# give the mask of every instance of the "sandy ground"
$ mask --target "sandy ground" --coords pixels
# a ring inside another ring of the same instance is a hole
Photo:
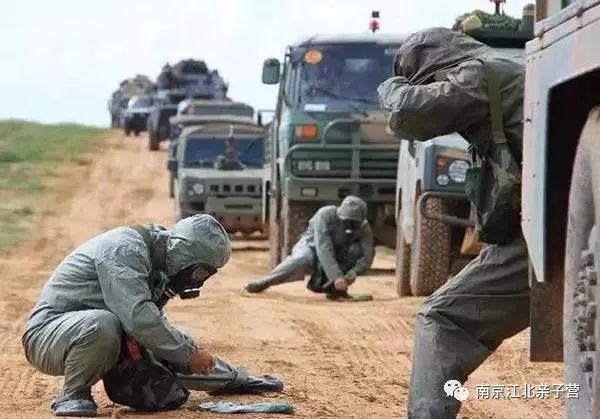
[[[292,402],[299,417],[382,418],[405,417],[409,378],[414,315],[421,299],[411,298],[400,300],[395,296],[392,272],[361,278],[355,291],[373,293],[375,301],[358,303],[333,303],[307,291],[302,283],[288,284],[256,296],[245,296],[240,291],[244,281],[267,272],[266,243],[252,243],[263,250],[237,250],[228,266],[208,283],[200,300],[170,303],[167,312],[172,321],[188,331],[219,355],[236,364],[246,365],[253,372],[274,374],[283,377],[287,385],[284,393],[275,397]],[[67,252],[94,235],[117,225],[156,222],[169,226],[173,224],[173,207],[167,193],[167,175],[164,152],[146,152],[146,138],[133,139],[116,135],[107,139],[103,151],[81,160],[77,166],[68,169],[54,187],[55,192],[39,204],[49,210],[33,222],[28,241],[14,250],[0,254],[0,417],[15,418],[51,417],[48,412],[49,405],[60,385],[60,378],[44,376],[27,365],[20,343],[21,331],[42,285],[55,265]],[[533,364],[527,361],[528,332],[524,332],[506,342],[469,380],[467,387],[474,393],[476,384],[563,383],[560,364]],[[510,400],[471,400],[462,405],[461,418],[545,418],[562,416],[562,401],[553,399],[514,399]],[[214,399],[204,393],[198,392],[192,395],[185,409],[175,412],[142,416],[171,418],[218,417],[194,410],[201,401]],[[93,390],[104,417],[140,416],[109,402],[100,384]],[[384,269],[393,267],[393,253],[379,248],[375,266]],[[257,400],[262,397],[240,397],[232,399]]]

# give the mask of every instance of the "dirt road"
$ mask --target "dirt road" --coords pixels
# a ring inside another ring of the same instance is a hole
[[[374,302],[352,303],[332,303],[307,291],[301,283],[284,285],[257,296],[245,296],[239,291],[246,280],[263,274],[267,269],[267,252],[263,251],[237,251],[226,268],[207,284],[200,300],[170,303],[167,311],[171,320],[186,329],[216,353],[234,363],[246,365],[254,372],[269,373],[284,377],[287,387],[279,398],[293,402],[300,417],[381,418],[404,417],[408,390],[414,315],[421,299],[396,299],[391,274],[360,278],[356,292],[371,292],[375,298]],[[113,226],[153,222],[172,226],[172,203],[168,196],[164,152],[152,153],[146,151],[146,140],[116,136],[107,139],[104,151],[88,157],[66,173],[55,186],[56,192],[39,204],[48,210],[33,223],[28,242],[18,248],[0,255],[0,417],[50,417],[48,407],[60,384],[60,378],[47,377],[28,367],[19,342],[22,328],[44,282],[56,263],[80,242]],[[532,364],[527,361],[528,335],[526,331],[507,342],[471,378],[467,385],[473,395],[477,384],[563,383],[562,368],[557,364]],[[562,401],[551,399],[471,400],[464,404],[461,415],[472,418],[561,417]],[[149,416],[170,418],[217,417],[192,410],[200,401],[211,399],[206,393],[193,393],[186,410]],[[109,402],[99,384],[93,391],[104,416],[133,414]],[[384,249],[378,249],[377,266],[384,268],[393,266],[393,255]]]

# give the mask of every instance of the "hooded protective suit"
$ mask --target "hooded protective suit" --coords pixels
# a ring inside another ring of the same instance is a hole
[[[504,132],[511,153],[520,163],[522,150],[522,119],[524,66],[465,35],[442,28],[432,28],[412,34],[399,49],[394,65],[395,76],[382,83],[378,90],[383,109],[389,112],[389,128],[406,138],[421,142],[440,135],[458,132],[472,145],[478,156],[485,156],[494,145],[486,69],[492,66],[497,70],[501,101],[500,130]],[[518,237],[507,244],[486,246],[477,258],[426,300],[417,314],[408,412],[410,418],[455,418],[460,406],[459,401],[444,393],[444,383],[450,379],[465,382],[469,374],[489,356],[503,341],[529,325],[529,310],[528,260],[526,246],[522,238]],[[518,220],[511,220],[517,226],[506,226],[519,230]]]
[[[246,284],[246,290],[253,292],[259,292],[273,285],[304,279],[305,274],[312,270],[313,274],[310,283],[319,282],[318,289],[313,287],[312,291],[323,292],[330,292],[334,281],[339,278],[345,278],[347,283],[351,284],[357,276],[367,271],[371,266],[374,256],[374,250],[372,232],[367,219],[367,205],[362,199],[352,196],[347,196],[338,207],[331,205],[320,208],[310,220],[307,229],[292,250],[292,254],[284,259],[266,278]],[[357,227],[350,235],[346,231],[344,220],[354,221]]]
[[[170,324],[163,315],[161,308],[167,300],[165,293],[168,283],[168,277],[187,267],[201,263],[216,268],[224,267],[231,254],[230,242],[224,228],[210,215],[197,215],[178,222],[170,232],[156,227],[150,230],[152,245],[150,250],[141,234],[129,227],[119,227],[93,238],[76,249],[61,262],[45,285],[26,327],[22,340],[27,360],[44,374],[65,376],[63,390],[57,401],[89,396],[89,388],[114,366],[119,357],[123,331],[161,359],[165,360],[182,372],[186,370],[196,346],[193,339]],[[205,390],[217,390],[248,376],[236,370],[223,361],[217,360],[214,374],[206,377]]]

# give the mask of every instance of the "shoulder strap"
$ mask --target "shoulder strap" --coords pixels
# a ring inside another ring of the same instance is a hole
[[[498,72],[493,67],[490,62],[484,61],[484,67],[488,84],[488,96],[490,104],[490,113],[493,141],[497,144],[507,143],[507,141],[504,130],[501,96],[500,79]]]
[[[149,229],[141,225],[135,224],[137,225],[134,225],[128,226],[137,232],[142,236],[144,242],[147,246],[149,250],[149,255],[151,260],[152,259],[152,255],[153,243],[151,234]]]

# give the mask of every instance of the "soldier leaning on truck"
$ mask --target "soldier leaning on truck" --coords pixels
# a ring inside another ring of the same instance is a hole
[[[120,395],[118,402],[134,407],[142,405],[148,410],[172,407],[178,385],[164,385],[164,367],[158,369],[158,377],[148,375],[157,369],[150,364],[136,362],[139,368],[121,370],[116,366],[124,356],[123,343],[131,344],[131,337],[141,345],[137,350],[150,351],[142,360],[152,356],[169,364],[190,389],[210,391],[252,392],[268,390],[280,391],[283,383],[271,377],[250,377],[243,368],[235,368],[211,354],[189,336],[171,325],[163,314],[162,307],[176,295],[186,299],[198,297],[203,283],[229,260],[231,249],[227,233],[215,219],[208,215],[197,215],[180,221],[170,230],[137,226],[116,228],[91,239],[76,249],[61,262],[43,288],[38,302],[27,324],[22,340],[27,360],[41,372],[51,375],[64,376],[63,388],[52,404],[52,412],[58,416],[98,416],[97,408],[90,391],[92,386],[102,378],[107,393]],[[181,404],[187,400],[187,390],[183,390],[185,398],[179,397]],[[140,373],[133,377],[127,372]],[[108,377],[112,383],[109,388]]]
[[[444,393],[444,383],[451,379],[465,382],[470,374],[507,338],[529,326],[528,254],[520,229],[520,166],[522,151],[522,127],[524,76],[524,66],[465,35],[442,28],[434,28],[418,32],[410,36],[398,51],[394,64],[394,76],[381,84],[378,90],[382,106],[388,113],[389,128],[401,137],[419,141],[454,132],[460,133],[470,144],[474,167],[467,172],[466,190],[473,204],[473,212],[480,240],[488,244],[476,258],[424,302],[417,314],[408,410],[409,418],[455,418],[461,403]]]
[[[323,292],[331,299],[340,299],[351,298],[347,291],[348,287],[353,284],[357,276],[367,271],[371,266],[374,256],[372,231],[366,218],[367,212],[367,205],[362,199],[352,196],[347,196],[338,207],[331,205],[320,208],[311,219],[307,229],[292,250],[292,254],[287,257],[265,278],[247,283],[244,290],[253,293],[262,292],[271,286],[304,279],[305,274],[313,272],[307,287],[315,292]]]

